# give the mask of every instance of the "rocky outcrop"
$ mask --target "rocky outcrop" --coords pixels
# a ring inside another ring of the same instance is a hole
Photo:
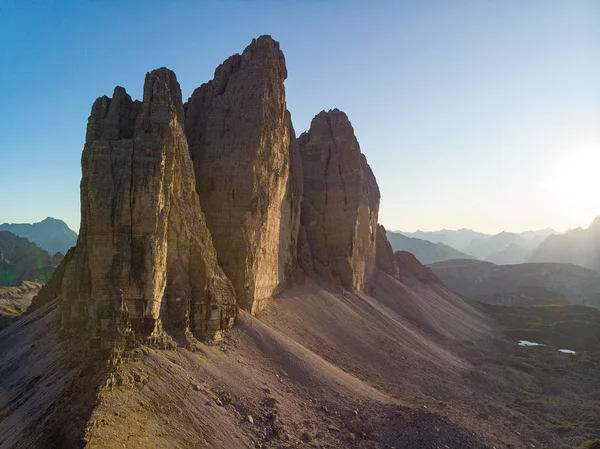
[[[376,244],[376,259],[377,267],[391,276],[397,279],[400,279],[400,270],[391,245],[387,238],[385,229],[380,223],[377,227]]]
[[[267,299],[282,289],[295,265],[301,189],[300,163],[289,113],[286,108],[284,81],[287,76],[284,57],[277,42],[267,36],[261,36],[250,44],[243,53],[232,56],[216,69],[214,79],[195,90],[187,103],[185,128],[196,176],[196,187],[218,255],[219,263],[234,285],[239,305],[252,313],[259,310]]]
[[[396,251],[395,256],[401,275],[403,279],[415,278],[424,283],[441,283],[438,277],[434,274],[430,268],[424,265],[411,253],[404,251]]]
[[[95,101],[89,121],[82,161],[81,202],[81,225],[77,246],[61,273],[63,277],[58,295],[60,299],[61,328],[89,338],[92,345],[104,347],[107,334],[116,321],[130,327],[136,338],[161,338],[164,330],[184,334],[190,331],[198,338],[218,338],[224,329],[233,324],[236,314],[235,295],[231,284],[218,265],[216,254],[195,189],[195,177],[183,129],[183,110],[180,87],[173,72],[163,68],[147,74],[144,86],[143,102],[133,101],[122,87],[115,88],[112,99],[105,96]]]
[[[318,274],[348,289],[363,290],[374,274],[376,263],[376,242],[377,222],[380,194],[375,178],[361,151],[353,129],[345,113],[335,109],[328,112],[322,111],[312,121],[310,130],[298,138],[303,167],[303,192],[301,218],[314,269]]]

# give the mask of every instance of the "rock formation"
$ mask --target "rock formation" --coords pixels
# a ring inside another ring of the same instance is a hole
[[[300,163],[289,113],[286,108],[284,81],[287,76],[284,57],[277,42],[267,36],[261,36],[250,44],[241,55],[231,56],[216,69],[214,79],[195,90],[186,105],[186,119],[185,128],[196,176],[196,187],[218,255],[219,263],[235,287],[239,306],[253,313],[263,307],[264,302],[283,287],[294,267],[296,254],[301,188]]]
[[[396,251],[395,257],[400,270],[400,274],[403,279],[411,278],[415,278],[422,282],[427,283],[433,282],[434,283],[441,283],[438,277],[434,274],[430,268],[424,265],[411,253],[404,251]]]
[[[143,102],[133,101],[122,87],[115,88],[112,99],[105,96],[95,101],[89,121],[82,161],[81,202],[81,225],[77,246],[65,267],[59,293],[60,301],[61,328],[89,338],[97,346],[105,347],[104,338],[116,320],[130,324],[136,338],[160,338],[164,329],[185,334],[189,330],[198,338],[218,338],[225,328],[232,325],[236,314],[235,295],[231,284],[218,265],[216,254],[195,189],[195,177],[183,129],[183,110],[180,87],[173,72],[163,68],[147,74],[144,87]]]
[[[328,112],[322,111],[312,121],[309,131],[301,135],[298,139],[303,166],[303,193],[301,213],[301,223],[304,229],[314,271],[347,289],[363,290],[374,273],[376,262],[376,242],[377,222],[380,194],[375,178],[361,151],[353,129],[345,113],[335,109]]]
[[[59,297],[61,328],[85,338],[94,347],[107,348],[114,336],[162,342],[167,336],[186,336],[189,332],[201,339],[221,337],[222,331],[234,323],[238,306],[255,314],[267,300],[284,288],[298,264],[311,276],[320,275],[347,289],[364,290],[378,266],[396,278],[400,277],[383,227],[376,242],[379,190],[345,113],[335,110],[316,115],[309,131],[296,140],[285,98],[286,62],[277,42],[264,35],[216,68],[214,79],[195,90],[185,106],[175,74],[164,67],[146,75],[142,102],[132,100],[122,87],[116,87],[112,98],[98,98],[91,109],[82,161],[81,202],[81,227],[76,247],[68,253],[54,277],[32,302],[32,311]]]
[[[380,223],[377,227],[376,244],[376,259],[377,267],[391,276],[397,279],[400,279],[400,271],[397,260],[395,256],[391,245],[387,238],[385,229]]]

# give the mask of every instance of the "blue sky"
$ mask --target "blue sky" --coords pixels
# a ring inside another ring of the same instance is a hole
[[[312,117],[322,110],[338,107],[347,113],[382,191],[380,222],[389,228],[405,230],[471,227],[484,232],[517,231],[551,226],[559,230],[588,225],[600,210],[600,2],[539,0],[359,2],[347,1],[164,1],[91,2],[0,0],[0,222],[32,222],[51,216],[63,219],[78,231],[80,164],[87,119],[95,97],[111,94],[115,85],[123,85],[134,98],[140,98],[145,72],[164,65],[176,72],[186,99],[199,84],[211,80],[215,67],[230,55],[242,51],[253,37],[268,33],[280,42],[288,65],[287,98],[297,135],[308,128]]]

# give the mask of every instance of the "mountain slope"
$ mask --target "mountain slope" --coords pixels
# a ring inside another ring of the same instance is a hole
[[[387,237],[394,251],[406,251],[414,254],[421,263],[425,264],[434,263],[440,261],[455,259],[472,259],[475,257],[463,253],[449,246],[442,243],[433,243],[429,241],[416,238],[408,237],[400,233],[391,231],[387,231]]]
[[[570,263],[583,266],[596,271],[600,271],[600,217],[597,217],[591,225],[586,229],[578,228],[559,235],[552,235],[545,239],[533,252],[529,260],[531,262],[547,262]]]
[[[60,446],[79,440],[91,447],[155,447],[167,446],[231,448],[265,444],[269,447],[294,447],[309,445],[310,441],[336,448],[352,446],[359,439],[364,447],[378,447],[390,444],[418,447],[435,447],[437,439],[455,447],[486,447],[485,441],[500,441],[502,432],[478,425],[475,408],[460,405],[466,393],[456,385],[472,365],[459,353],[474,344],[483,349],[497,333],[488,318],[442,286],[407,278],[403,284],[380,271],[373,285],[373,296],[355,292],[333,293],[308,280],[285,291],[255,318],[242,311],[238,325],[229,332],[224,344],[218,346],[192,345],[189,349],[163,350],[142,347],[130,354],[124,362],[102,369],[96,365],[77,361],[77,341],[57,338],[55,302],[18,321],[0,335],[0,376],[5,393],[0,398],[0,409],[8,411],[0,421],[1,444],[10,447],[39,447],[50,434],[52,443]],[[82,384],[98,391],[96,399],[80,397]],[[432,397],[442,394],[445,398],[444,404]]]
[[[0,285],[7,286],[15,286],[24,281],[36,281],[44,283],[49,280],[54,269],[53,263],[61,257],[51,258],[47,252],[25,238],[19,237],[7,231],[0,231]]]
[[[600,274],[577,265],[550,263],[528,263],[512,265],[496,265],[488,262],[468,260],[456,260],[436,263],[429,266],[432,270],[448,287],[465,296],[492,304],[515,305],[559,303],[568,303],[600,307]]]
[[[113,364],[81,358],[81,342],[58,334],[56,301],[35,311],[0,333],[0,381],[4,392],[0,397],[0,446],[23,447],[157,448],[162,447],[239,448],[253,447],[282,448],[324,446],[334,448],[361,447],[459,447],[480,448],[550,444],[566,437],[569,444],[590,432],[598,406],[578,390],[591,391],[594,367],[573,361],[567,371],[544,355],[535,355],[502,341],[491,319],[437,282],[423,282],[405,273],[401,282],[380,271],[372,282],[370,295],[352,291],[332,292],[307,279],[284,291],[255,317],[245,312],[220,345],[193,344],[164,350],[143,346],[115,358]],[[547,414],[560,412],[565,419],[576,423],[574,436],[551,424]],[[557,385],[570,399],[557,405],[542,399]]]
[[[41,286],[41,284],[34,282],[26,281],[17,286],[0,286],[0,329],[2,329],[12,321],[24,313],[25,313],[33,298],[38,292]]]
[[[50,254],[54,254],[58,252],[65,254],[70,248],[76,244],[77,238],[77,234],[67,226],[65,221],[49,217],[39,222],[31,224],[25,223],[20,224],[12,223],[8,223],[0,224],[0,231],[8,231],[16,235],[26,238],[39,246],[45,250]]]
[[[486,260],[493,263],[501,265],[506,264],[512,264],[521,263],[525,261],[530,253],[529,251],[515,243],[511,243],[503,250],[492,253],[487,256]]]

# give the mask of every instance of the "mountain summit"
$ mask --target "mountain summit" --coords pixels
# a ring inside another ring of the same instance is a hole
[[[0,225],[0,231],[8,231],[21,237],[27,238],[31,242],[35,243],[50,254],[54,254],[58,252],[66,254],[68,250],[76,244],[77,239],[77,235],[74,231],[70,229],[64,221],[50,217],[48,217],[40,222],[30,224],[28,223],[5,223]]]

